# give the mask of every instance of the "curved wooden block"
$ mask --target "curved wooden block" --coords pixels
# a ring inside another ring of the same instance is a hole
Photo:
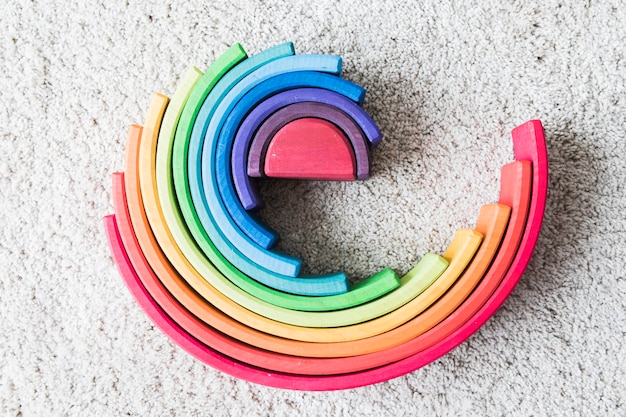
[[[197,68],[190,68],[183,77],[169,103],[166,97],[159,94],[155,95],[149,108],[142,134],[141,145],[138,149],[139,154],[137,158],[138,164],[137,169],[142,200],[147,218],[157,240],[161,246],[171,245],[162,211],[158,199],[157,174],[157,141],[170,142],[176,128],[182,109],[194,87],[203,74]],[[161,155],[161,164],[165,155]],[[129,155],[130,158],[136,158]]]
[[[185,331],[199,341],[229,356],[234,357],[256,366],[273,365],[273,369],[287,371],[292,370],[297,363],[296,357],[278,354],[246,345],[214,329],[180,304],[168,291],[154,274],[138,246],[131,229],[122,230],[130,225],[120,226],[114,216],[107,216],[104,220],[109,243],[117,266],[127,285],[144,311],[151,306],[159,311],[159,315],[149,314],[149,316],[157,326],[166,318],[170,318]],[[253,332],[217,311],[209,315],[209,323],[222,328],[226,327],[230,332],[245,332],[246,336]],[[138,293],[132,287],[138,287],[143,290]],[[167,335],[171,337],[170,331],[165,330]],[[190,293],[191,298],[196,294]]]
[[[362,369],[360,363],[368,363],[372,367],[379,366],[411,356],[430,346],[424,344],[424,340],[434,342],[430,334],[437,333],[445,337],[446,333],[434,329],[450,329],[450,325],[459,327],[476,311],[465,307],[466,302],[472,304],[478,292],[483,300],[489,297],[489,292],[485,293],[481,290],[487,280],[490,286],[505,274],[508,266],[517,249],[518,240],[524,227],[525,215],[530,197],[530,176],[524,173],[503,169],[503,193],[512,194],[512,198],[506,200],[513,205],[514,209],[502,204],[493,204],[482,207],[475,231],[484,234],[485,238],[478,252],[455,284],[427,310],[419,314],[424,308],[423,301],[434,295],[426,293],[399,309],[383,317],[395,321],[404,321],[400,316],[412,314],[414,318],[390,331],[369,338],[346,342],[330,344],[335,356],[343,358],[328,366],[338,372],[354,372]],[[449,271],[463,269],[463,264],[454,266],[454,260],[444,275]],[[323,357],[322,349],[327,344],[320,344],[316,356]],[[464,301],[479,280],[480,285],[465,302]],[[465,316],[459,317],[456,311],[465,311]],[[511,212],[511,223],[507,223]],[[443,274],[440,280],[445,281]],[[412,313],[413,308],[418,312]],[[432,331],[426,332],[435,326]],[[434,292],[436,287],[432,286]]]
[[[217,246],[218,244],[218,240],[222,239],[220,243],[222,245],[217,249],[228,258],[229,255],[239,255],[237,256],[231,256],[229,260],[238,260],[244,262],[236,265],[245,272],[249,274],[254,276],[256,274],[251,274],[252,271],[257,271],[263,273],[267,273],[268,271],[258,267],[254,262],[249,261],[248,257],[244,257],[240,251],[236,251],[234,247],[230,246],[223,236],[217,228],[215,228],[215,223],[208,225],[216,229],[207,231],[211,234],[213,234],[216,239],[212,239],[214,244]],[[345,278],[345,274],[341,273],[340,274],[336,274],[329,277],[324,277],[320,278],[320,280],[327,283],[329,282],[335,285],[343,285],[342,291],[332,291],[334,292],[326,291],[322,293],[318,292],[315,295],[329,294],[341,292],[345,292],[347,289]],[[245,242],[246,238],[236,226],[232,222],[232,218],[230,223],[221,224],[221,230],[228,229],[235,234]],[[217,205],[221,209],[223,209],[223,205],[221,201],[213,201],[213,204]],[[261,67],[258,71],[274,65],[271,63]],[[249,257],[254,257],[254,252],[246,251],[246,255],[249,255]],[[319,61],[319,57],[307,57],[314,61]],[[268,254],[267,250],[266,251],[261,250],[256,252],[257,254],[262,253]],[[199,214],[202,209],[201,207],[195,206]],[[308,64],[306,59],[302,61],[305,66]],[[294,71],[298,69],[298,65],[291,69],[295,70]],[[188,167],[193,170],[193,163]],[[213,199],[216,195],[212,195],[209,199]],[[209,131],[212,125],[209,122]],[[282,61],[279,59],[274,62]],[[218,107],[216,111],[219,111],[219,105]],[[215,117],[211,119],[212,122],[215,118]],[[221,214],[225,214],[222,210]],[[281,59],[287,59],[286,57]],[[215,200],[219,200],[216,197]],[[208,214],[208,212],[204,214]]]
[[[124,185],[124,173],[114,173],[113,178],[113,194],[117,223],[115,230],[119,227],[119,232],[109,231],[109,238],[119,233],[125,251],[133,264],[125,265],[120,264],[122,257],[116,256],[116,262],[120,270],[136,270],[138,277],[150,294],[159,305],[172,307],[167,312],[172,318],[182,313],[174,310],[182,310],[183,317],[186,310],[205,323],[232,337],[249,345],[256,346],[266,351],[274,351],[291,355],[304,354],[319,351],[319,343],[294,341],[278,337],[252,329],[231,318],[215,308],[204,299],[178,275],[178,271],[187,272],[190,265],[175,265],[186,260],[179,254],[171,253],[166,256],[174,260],[175,270],[159,252],[159,246],[153,241],[147,228],[147,219],[143,216],[139,206],[133,209],[138,229],[134,230],[131,224],[131,215],[126,200],[127,195]],[[395,273],[388,269],[372,277],[374,282],[379,283],[392,276],[397,280]],[[137,137],[141,136],[141,126],[131,126],[130,135]],[[217,293],[214,298],[229,303],[222,294]],[[137,298],[141,306],[145,305],[147,301]],[[110,238],[111,250],[115,253],[114,243]],[[128,282],[129,277],[122,272],[124,279]],[[302,299],[314,299],[317,297],[298,297]],[[323,349],[327,351],[326,355],[332,355],[331,350]],[[139,239],[143,240],[144,248],[139,244]],[[107,222],[114,221],[112,217],[104,220]],[[131,201],[140,201],[131,196]],[[327,297],[318,297],[322,301]],[[145,257],[150,257],[150,263]],[[169,249],[176,249],[168,245]],[[182,325],[187,321],[185,318]],[[358,293],[358,288],[354,290]]]
[[[512,193],[507,183],[503,180],[500,202],[505,203],[516,202],[519,206],[518,215],[522,225],[517,224],[512,236],[511,249],[503,256],[504,260],[496,269],[492,269],[466,302],[449,317],[430,331],[413,341],[414,345],[419,345],[420,353],[399,362],[389,377],[393,378],[402,374],[408,369],[416,369],[446,354],[468,338],[493,315],[512,291],[525,269],[536,244],[543,218],[547,193],[548,165],[545,139],[540,120],[533,120],[522,125],[513,130],[514,151],[518,162],[503,167],[503,178],[506,173],[512,176],[524,176],[524,186]],[[530,176],[532,170],[532,178],[526,181]]]
[[[183,263],[182,269],[180,263],[186,261],[182,256],[174,257],[172,266],[158,252],[158,246],[152,245],[150,234],[145,231],[147,220],[138,219],[138,231],[133,230],[130,212],[127,204],[123,173],[113,173],[113,189],[115,216],[105,218],[109,240],[118,267],[128,284],[131,269],[136,271],[136,277],[147,290],[150,296],[161,305],[180,306],[175,308],[188,311],[205,323],[231,337],[252,346],[256,346],[267,351],[272,351],[293,355],[317,349],[319,344],[289,340],[258,331],[245,325],[223,313],[203,298],[179,276],[179,272],[190,273],[191,267]],[[132,125],[130,133],[140,135],[141,127]],[[128,253],[128,260],[123,256],[116,255],[116,250]],[[226,297],[216,293],[214,299],[220,300]],[[145,300],[137,298],[140,305],[148,304]],[[140,210],[134,208],[135,216],[140,215]],[[141,246],[138,239],[142,240],[146,251]],[[118,238],[112,239],[116,234],[120,235],[121,243]],[[194,274],[195,279],[203,278]]]
[[[438,326],[430,332],[425,335],[423,343],[427,346],[435,344],[436,341],[440,341],[467,322],[489,299],[507,273],[516,254],[527,226],[526,222],[529,209],[533,181],[532,174],[532,164],[528,161],[517,161],[506,165],[502,168],[499,204],[509,205],[512,209],[510,222],[497,257],[492,264],[489,270],[478,286],[465,302]]]
[[[151,302],[151,296],[162,307],[170,317],[176,317],[179,324],[201,341],[209,341],[209,345],[236,358],[243,360],[247,363],[256,364],[263,363],[266,368],[298,373],[313,374],[325,374],[338,373],[347,367],[349,362],[360,369],[368,369],[371,365],[370,360],[364,360],[364,356],[343,359],[339,360],[331,359],[318,360],[309,358],[297,358],[290,356],[279,355],[247,348],[244,344],[243,348],[233,345],[231,339],[224,339],[218,332],[217,337],[212,329],[191,316],[171,296],[162,286],[151,270],[138,246],[130,225],[128,210],[123,199],[116,198],[116,210],[121,217],[120,230],[122,235],[126,236],[125,243],[130,257],[140,258],[139,262],[133,261],[137,268],[138,263],[143,276],[142,280],[150,294],[137,297],[139,303],[144,307]],[[133,268],[122,264],[129,261],[122,261],[116,255],[116,262],[120,271]],[[119,188],[122,183],[120,180],[114,187],[114,194],[124,196],[123,190]],[[492,248],[498,244],[489,244],[491,228],[487,227],[484,231],[487,235],[487,244]],[[454,243],[446,252],[453,257],[453,252],[464,249],[458,248],[454,250]],[[109,238],[114,255],[117,252],[110,236],[114,233],[109,232]],[[470,266],[465,275],[474,273]],[[481,210],[481,218],[485,217],[485,210]],[[128,284],[129,276],[122,272]],[[215,321],[215,317],[210,314],[210,320]],[[474,258],[473,265],[478,262]],[[216,316],[222,316],[218,311]],[[389,357],[383,352],[383,357]],[[117,178],[122,178],[120,173]],[[120,204],[125,206],[120,209]],[[218,325],[223,323],[218,320]],[[496,219],[502,220],[496,215]],[[482,257],[478,253],[477,258]]]
[[[344,344],[335,344],[335,352],[347,350],[364,352],[356,343],[377,347],[371,354],[357,357],[379,367],[385,360],[394,361],[416,354],[442,341],[469,320],[487,300],[505,275],[516,252],[526,224],[526,216],[531,195],[531,186],[530,163],[517,161],[502,168],[501,201],[511,205],[512,209],[502,203],[484,206],[481,210],[476,229],[485,234],[485,240],[474,260],[456,284],[433,306],[409,322],[389,332],[370,338]],[[354,370],[348,361],[335,365],[347,372]],[[469,293],[479,279],[479,284],[473,292]],[[493,260],[494,247],[498,252]],[[507,226],[508,213],[512,213]],[[482,275],[488,266],[487,274]],[[453,307],[460,303],[457,309]],[[386,349],[379,352],[379,348]]]
[[[403,279],[402,291],[396,291],[388,296],[365,305],[334,313],[310,314],[299,312],[288,312],[288,319],[280,309],[268,309],[262,314],[280,321],[302,326],[335,327],[355,323],[377,317],[404,304],[422,291],[424,287],[416,287],[417,291],[412,290],[411,282],[421,285],[419,281],[410,278],[415,276],[414,270]],[[371,321],[366,324],[358,326],[354,326],[347,332],[344,328],[340,333],[335,329],[313,332],[290,328],[279,328],[282,332],[281,336],[294,338],[307,341],[328,341],[333,342],[368,337],[393,328],[377,326],[377,322]],[[128,187],[127,194],[130,201],[137,201],[137,204],[129,204],[135,213],[135,228],[142,224],[143,203],[140,199],[139,192],[137,165],[141,165],[139,159],[141,147],[137,129],[132,129],[128,141],[127,170],[130,174],[126,182]],[[165,106],[166,100],[165,96],[156,95],[146,118],[152,127],[147,129],[141,137],[148,141],[156,136],[153,126],[159,126]],[[263,305],[241,296],[246,294],[241,291],[237,292],[232,291],[233,287],[223,286],[227,293],[234,294],[236,300],[253,311],[257,311]],[[153,252],[160,253],[160,249],[152,237],[143,240],[148,242]],[[141,235],[148,235],[151,229],[149,225],[144,224],[144,231]],[[147,150],[155,148],[147,141]],[[401,323],[392,322],[387,326],[396,326]],[[422,269],[425,258],[417,269]],[[146,187],[147,192],[151,191],[154,187]],[[451,249],[460,246],[453,243]],[[422,280],[430,274],[422,274]],[[433,270],[431,265],[427,271]],[[162,255],[156,258],[164,259]],[[136,192],[132,193],[133,188]]]
[[[356,322],[379,316],[400,306],[413,298],[425,288],[441,273],[434,255],[427,255],[418,266],[402,280],[401,291],[395,291],[387,296],[366,304],[341,311],[312,314],[303,312],[287,311],[286,315],[274,306],[268,306],[261,302],[240,296],[246,294],[233,285],[227,286],[231,282],[217,281],[224,293],[229,294],[244,306],[252,310],[267,309],[262,313],[272,317],[305,326],[310,323],[319,326],[340,326],[346,323]],[[273,323],[258,317],[234,303],[225,302],[227,310],[245,318],[242,322],[254,321],[257,326],[263,326],[259,330],[285,337],[314,342],[325,341],[331,342],[372,336],[388,329],[382,328],[371,321],[364,325],[343,329],[315,329],[301,328]],[[152,254],[153,263],[167,264],[163,255],[158,255],[161,249],[150,235],[150,228],[141,212],[142,208],[137,185],[125,191],[129,202],[137,200],[138,204],[129,204],[131,213],[138,220],[132,222],[138,236],[144,236],[143,240],[149,243],[142,248],[144,253]],[[139,136],[129,137],[128,167],[131,177],[126,180],[127,185],[137,182],[132,156],[137,152]],[[199,292],[212,295],[214,299],[221,296],[205,286],[200,288],[195,287]],[[171,280],[176,277],[166,273],[159,275],[162,280]],[[116,198],[123,197],[123,193],[117,192]],[[131,134],[136,133],[137,129],[131,129]],[[452,244],[451,247],[467,245]],[[121,185],[113,185],[116,190]],[[135,193],[128,190],[136,189]],[[267,331],[274,328],[274,332]],[[123,204],[118,202],[118,207]]]
[[[123,198],[115,198],[115,202],[117,215],[105,217],[104,222],[111,249],[120,273],[133,293],[132,287],[136,285],[144,287],[144,291],[134,296],[145,311],[147,305],[152,305],[160,311],[158,317],[149,316],[156,324],[165,317],[169,317],[188,333],[198,340],[227,355],[253,365],[286,372],[297,372],[302,369],[315,368],[316,363],[310,363],[312,359],[276,353],[254,347],[249,343],[240,343],[238,339],[227,336],[225,334],[243,335],[242,339],[251,338],[256,341],[262,336],[267,337],[234,321],[220,312],[212,309],[203,309],[199,312],[193,307],[198,304],[197,295],[187,287],[181,289],[184,293],[183,300],[193,308],[189,310],[166,289],[154,273],[140,248],[130,222],[130,217],[123,188],[123,174],[117,172],[114,176],[114,193]],[[119,215],[119,221],[114,218]]]
[[[271,140],[280,130],[296,120],[309,117],[322,119],[334,124],[350,139],[356,160],[356,178],[361,179],[369,178],[369,150],[365,139],[357,123],[340,110],[327,104],[314,102],[300,102],[283,107],[264,121],[259,128],[253,138],[248,156],[248,168],[247,172],[249,176],[263,176],[263,168],[265,164],[265,156]]]
[[[183,111],[175,139],[173,154],[174,181],[180,180],[176,189],[179,195],[184,195],[186,204],[180,204],[183,214],[187,214],[187,223],[195,225],[192,229],[198,232],[194,235],[201,247],[207,254],[214,251],[215,245],[206,234],[197,218],[189,193],[184,190],[189,188],[187,178],[176,165],[176,160],[184,159],[183,163],[177,164],[182,166],[187,159],[187,149],[181,149],[187,141],[189,146],[193,147],[194,137],[199,135],[198,130],[203,130],[197,126],[194,127],[195,115],[202,116],[220,96],[224,91],[228,91],[228,84],[238,77],[236,73],[252,71],[279,57],[294,52],[290,43],[267,50],[245,61],[226,73],[221,67],[227,64],[230,68],[239,61],[227,61],[221,64],[219,59],[215,65],[220,64],[216,69],[207,71],[209,75],[206,82],[199,81]],[[222,255],[239,260],[249,267],[245,272],[257,271],[255,278],[266,284],[278,285],[280,290],[288,290],[292,287],[298,288],[304,295],[320,295],[344,293],[348,290],[347,283],[347,278],[344,273],[329,274],[311,279],[302,278],[294,279],[290,276],[282,276],[261,268],[257,268],[238,252],[225,243],[220,249]],[[212,95],[207,92],[214,86],[217,93]],[[224,78],[220,83],[215,78],[225,73]],[[299,265],[299,261],[287,256]],[[274,253],[267,252],[271,258]],[[239,51],[238,60],[243,52]],[[189,133],[194,126],[193,134]]]
[[[157,139],[160,120],[157,116],[157,111],[162,116],[164,108],[163,96],[157,94],[149,108],[142,138],[138,147],[139,156],[137,157],[139,178],[145,210],[150,220],[150,226],[156,236],[160,236],[159,240],[167,245],[170,240],[166,238],[167,233],[164,228],[164,220],[158,200],[158,191],[156,185],[156,173],[155,175]],[[272,275],[258,280],[265,284],[273,282],[273,287],[281,290],[288,288],[287,284],[297,285],[304,291],[315,293],[336,289],[336,277],[319,277],[315,279],[285,277],[277,278]],[[174,113],[178,112],[181,107],[174,107]]]
[[[456,280],[460,276],[472,259],[482,240],[482,235],[475,231],[467,229],[460,229],[455,235],[443,257],[427,253],[417,265],[401,278],[402,286],[386,296],[365,305],[342,311],[347,312],[353,310],[352,314],[358,313],[364,315],[375,306],[369,305],[378,303],[383,314],[378,314],[367,321],[341,327],[325,329],[318,329],[317,342],[335,343],[335,348],[342,349],[338,342],[347,342],[356,341],[345,351],[355,352],[365,347],[359,345],[369,345],[369,348],[381,350],[368,342],[360,341],[379,335],[383,335],[408,321],[427,308],[440,297]],[[428,267],[428,273],[424,273],[425,261],[431,263],[436,260],[441,264],[438,268],[439,274],[433,277],[432,266]],[[295,333],[290,338],[306,341],[314,341],[309,339],[305,339]],[[409,282],[415,281],[418,276],[424,276],[418,282],[417,292],[413,289],[416,285]],[[401,301],[395,301],[393,296],[397,297]],[[431,281],[425,281],[429,276]]]
[[[132,250],[127,249],[113,217],[106,217],[105,224],[114,255],[119,262],[120,272],[131,277],[129,287],[159,326],[178,343],[195,356],[225,371],[252,381],[283,388],[302,389],[339,389],[375,383],[412,371],[448,352],[468,337],[493,314],[511,292],[530,260],[542,224],[547,188],[548,165],[542,126],[539,121],[532,121],[515,129],[513,135],[516,158],[530,161],[519,161],[510,170],[521,176],[532,170],[533,180],[513,191],[501,192],[501,203],[511,200],[514,207],[511,219],[511,237],[518,229],[518,239],[510,238],[508,243],[515,241],[520,244],[512,251],[505,246],[506,238],[488,273],[467,301],[446,318],[429,331],[404,343],[380,352],[341,359],[319,359],[288,357],[258,350],[224,337],[190,315],[183,315],[184,307],[176,308],[176,299],[165,300],[166,306],[172,306],[173,315],[179,319],[182,325],[170,319],[166,311],[150,294],[150,284],[166,293],[155,272],[166,275],[173,270],[174,276],[165,279],[169,284],[180,285],[197,297],[196,293],[183,282],[169,263],[150,230],[149,220],[158,210],[147,209],[152,197],[143,195],[154,188],[140,182],[137,170],[147,172],[145,157],[155,158],[154,143],[142,150],[136,148],[155,140],[167,101],[165,96],[157,95],[149,112],[141,141],[141,127],[131,126],[131,135],[137,136],[137,142],[127,150],[127,166],[134,163],[136,167],[129,168],[128,190],[114,193],[123,205],[127,196],[131,207],[126,209],[130,231],[130,216],[139,231],[131,236],[137,247],[135,258],[144,260],[139,262],[155,280],[144,287],[134,269],[130,258]],[[265,347],[278,342],[278,353],[317,346],[315,357],[351,343],[309,343],[283,339],[245,327],[233,320],[232,328],[225,326],[227,331],[240,334],[241,340],[253,340],[252,344],[263,343]],[[216,304],[225,307],[236,316],[283,331],[306,332],[319,329],[295,328],[265,321],[253,313],[237,310],[230,299],[206,290]],[[406,335],[410,329],[415,331],[419,318],[427,317],[431,309],[389,332],[356,341],[371,344],[377,338],[384,342],[388,336],[401,331]],[[444,308],[449,309],[459,300],[446,297],[460,287],[459,294],[469,292],[463,277],[436,303],[447,301]],[[422,294],[430,291],[443,293],[453,281],[446,286],[436,284],[443,280],[445,273]],[[468,267],[468,271],[486,262],[480,257],[483,246]],[[207,310],[200,308],[199,313],[212,317],[211,310],[232,321],[206,302]],[[497,263],[501,252],[510,255],[509,262]],[[344,372],[351,373],[324,377],[304,376]],[[124,176],[117,175],[118,189],[123,189]],[[185,258],[181,260],[193,275],[197,275]],[[391,316],[416,300],[415,299],[385,316]],[[255,331],[264,342],[257,341],[251,336]],[[447,255],[455,259],[454,251],[450,247]],[[531,193],[524,210],[522,202]],[[504,205],[498,205],[499,214],[505,209]],[[193,336],[197,331],[200,337],[196,340]],[[482,228],[480,217],[477,229]],[[432,313],[431,321],[438,318]],[[359,349],[350,351],[353,356]],[[487,235],[484,244],[488,243]]]
[[[139,170],[143,166],[145,183],[144,190],[150,195],[145,199],[152,204],[158,200],[154,194],[154,187],[148,185],[152,177],[150,173],[151,161],[154,157],[156,146],[155,140],[158,134],[156,127],[160,126],[161,122],[168,100],[165,96],[157,94],[152,101],[147,114],[146,121],[149,125],[145,128],[140,136],[141,129],[135,126],[130,129],[127,147],[126,164],[129,174],[126,178],[126,193],[134,225],[136,231],[144,230],[138,234],[144,238],[139,240],[144,242],[143,252],[153,253],[152,259],[157,263],[167,263],[160,247],[153,234],[155,232],[149,223],[145,213],[145,206],[141,194],[140,180],[141,176]],[[234,294],[234,298],[253,311],[261,310],[265,315],[283,322],[301,325],[316,323],[317,317],[323,313],[315,313],[286,310],[259,301],[231,284],[231,286],[221,286],[226,288],[226,293]],[[334,325],[339,320],[345,320],[344,314],[332,314],[329,318],[329,325]],[[159,215],[155,222],[157,233],[162,232],[162,220]],[[157,208],[153,206],[152,213],[160,214]],[[142,154],[144,158],[143,164],[141,158]],[[117,193],[118,198],[122,195]],[[146,149],[142,153],[141,149]]]
[[[276,111],[287,105],[307,101],[318,102],[334,106],[345,113],[356,122],[373,148],[382,140],[382,135],[376,124],[367,113],[354,101],[342,95],[323,88],[300,88],[285,91],[269,98],[258,105],[242,120],[233,143],[231,158],[231,168],[233,180],[238,197],[244,209],[249,210],[260,208],[262,203],[254,182],[251,182],[247,174],[247,166],[248,154],[253,135],[264,120]]]
[[[477,231],[485,234],[485,240],[476,256],[456,285],[449,290],[437,304],[400,327],[374,337],[351,342],[332,344],[336,357],[377,353],[383,356],[358,356],[359,360],[365,360],[379,365],[387,358],[393,361],[414,355],[440,342],[470,319],[475,312],[484,304],[505,274],[516,252],[526,224],[526,216],[531,195],[531,186],[530,163],[517,161],[504,167],[502,171],[501,203],[483,207],[477,223]],[[462,298],[467,296],[468,289],[479,280],[480,284],[462,304],[441,322],[442,314],[446,314]],[[509,211],[511,216],[503,239],[502,235]],[[336,369],[343,369],[354,365],[347,361]],[[495,247],[498,251],[494,260],[492,251]],[[490,267],[484,275],[485,266]],[[410,303],[402,308],[411,308]],[[511,209],[502,203],[510,204]],[[324,344],[320,344],[319,353]],[[397,310],[390,314],[396,314]]]
[[[255,348],[241,343],[218,332],[191,314],[171,296],[167,290],[161,286],[150,291],[133,266],[131,261],[132,253],[126,252],[123,241],[117,226],[115,216],[111,215],[104,218],[104,226],[115,263],[130,292],[151,321],[176,344],[198,359],[232,375],[237,375],[242,378],[269,385],[280,375],[294,383],[302,377],[298,375],[292,375],[288,372],[302,372],[315,374],[321,359],[285,355]],[[141,251],[136,251],[134,256],[141,256]],[[159,280],[154,276],[154,281],[159,284]],[[278,373],[266,371],[269,369]],[[290,340],[283,341],[288,344]]]
[[[156,206],[158,215],[147,213],[151,223],[161,223],[163,229],[167,232],[162,236],[169,236],[169,231],[165,224],[166,224],[168,217],[161,208],[163,200],[171,200],[175,199],[173,187],[169,186],[172,182],[172,166],[171,159],[173,142],[177,127],[182,115],[182,111],[203,74],[199,69],[193,67],[188,70],[177,87],[172,99],[167,108],[162,121],[156,146],[156,155],[153,169],[154,171],[154,177],[151,176],[155,182],[154,187],[154,194],[160,199],[153,205]],[[168,221],[175,221],[171,215]]]

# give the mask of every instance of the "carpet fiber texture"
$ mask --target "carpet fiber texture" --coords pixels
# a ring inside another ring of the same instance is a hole
[[[169,1],[8,0],[0,13],[0,401],[2,416],[172,415],[185,416],[410,416],[419,415],[626,416],[626,45],[626,3],[618,0],[470,1],[289,0]],[[531,118],[544,121],[551,170],[546,219],[533,259],[516,289],[495,316],[465,343],[441,359],[406,376],[365,388],[327,393],[292,392],[258,386],[210,369],[174,345],[149,321],[128,292],[111,259],[101,219],[112,211],[111,173],[122,170],[128,124],[141,123],[153,92],[172,94],[186,68],[193,65],[203,70],[230,45],[240,41],[250,54],[292,40],[298,53],[337,54],[344,58],[344,77],[367,88],[365,107],[385,134],[382,144],[372,152],[372,179],[348,183],[267,180],[261,190],[267,206],[260,216],[284,237],[278,248],[303,259],[305,272],[346,271],[354,282],[386,266],[404,274],[427,252],[443,252],[457,228],[473,226],[481,205],[497,201],[500,167],[513,159],[510,130]]]

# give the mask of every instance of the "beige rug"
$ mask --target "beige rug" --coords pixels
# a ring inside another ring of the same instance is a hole
[[[381,1],[163,1],[9,0],[0,13],[0,410],[2,416],[343,416],[488,415],[569,416],[626,415],[626,192],[626,4],[622,1]],[[344,58],[344,77],[367,88],[366,107],[386,136],[372,155],[372,179],[353,183],[270,182],[261,189],[268,206],[261,216],[284,237],[280,249],[303,258],[307,272],[343,269],[356,281],[387,265],[404,274],[426,251],[442,252],[458,227],[472,227],[481,205],[497,199],[500,167],[513,158],[509,130],[528,119],[539,118],[545,123],[551,172],[545,225],[529,268],[505,305],[477,334],[447,356],[411,374],[370,387],[330,393],[287,392],[240,381],[203,365],[175,346],[151,324],[126,289],[112,262],[100,218],[112,212],[110,173],[123,169],[125,135],[129,123],[142,123],[150,97],[156,90],[170,95],[190,64],[204,69],[232,43],[241,42],[250,54],[290,39],[299,53],[339,54]]]

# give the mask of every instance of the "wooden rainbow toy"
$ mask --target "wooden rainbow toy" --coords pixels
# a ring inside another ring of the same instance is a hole
[[[344,272],[309,277],[300,275],[301,260],[272,250],[279,236],[250,213],[264,204],[255,187],[262,178],[349,180],[369,178],[370,152],[383,138],[377,126],[361,106],[366,91],[341,77],[341,57],[320,55],[296,55],[292,43],[285,43],[248,57],[239,43],[228,49],[203,73],[194,67],[186,73],[172,97],[154,95],[143,126],[130,126],[124,173],[113,174],[114,213],[103,220],[115,263],[133,296],[153,322],[181,348],[208,364],[233,376],[273,387],[302,390],[338,390],[373,384],[409,373],[441,357],[467,339],[494,314],[514,288],[528,264],[540,233],[546,201],[548,166],[542,122],[534,119],[512,130],[515,160],[502,168],[500,201],[482,207],[474,230],[459,229],[444,254],[428,253],[402,278],[388,267],[351,287]]]

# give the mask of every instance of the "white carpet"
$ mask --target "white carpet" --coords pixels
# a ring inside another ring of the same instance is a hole
[[[626,5],[624,1],[435,1],[407,2],[312,0],[270,1],[65,1],[9,0],[0,13],[0,359],[0,414],[8,416],[166,415],[257,416],[569,415],[573,416],[626,415],[626,192]],[[284,236],[280,248],[304,259],[307,271],[345,270],[356,280],[386,265],[404,274],[426,251],[443,251],[457,227],[472,227],[481,205],[497,199],[500,167],[513,159],[509,130],[528,119],[539,118],[544,122],[551,170],[545,225],[529,268],[505,305],[477,334],[447,356],[407,376],[366,388],[329,393],[288,392],[243,382],[209,368],[175,346],[152,325],[129,294],[110,257],[100,218],[112,212],[110,177],[122,168],[126,132],[129,123],[141,123],[153,92],[171,93],[190,64],[204,69],[233,42],[241,42],[250,54],[291,39],[299,53],[342,54],[345,77],[367,88],[366,107],[386,136],[372,155],[373,178],[361,183],[274,182],[263,187],[264,199],[270,203],[262,217]]]

